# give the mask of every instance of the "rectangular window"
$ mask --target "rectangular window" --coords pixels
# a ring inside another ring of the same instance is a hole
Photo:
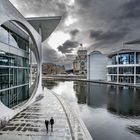
[[[134,74],[134,67],[120,67],[119,70],[119,74]]]
[[[108,68],[108,74],[117,74],[117,67],[110,67],[112,68]]]
[[[119,76],[119,82],[122,83],[134,83],[134,76]]]
[[[9,65],[9,58],[8,53],[6,53],[2,51],[0,51],[0,65]]]
[[[111,76],[111,81],[113,82],[117,82],[117,76]]]
[[[135,60],[134,59],[134,53],[130,53],[126,54],[120,54],[119,57],[119,64],[134,64]]]
[[[4,89],[9,87],[9,68],[0,68],[0,89]]]
[[[136,67],[136,74],[140,74],[140,67]]]
[[[118,57],[114,56],[112,58],[112,65],[118,64],[117,63],[117,58]]]
[[[136,83],[140,83],[140,76],[136,76]]]

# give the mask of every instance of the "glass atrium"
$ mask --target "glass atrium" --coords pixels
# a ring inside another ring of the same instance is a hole
[[[0,99],[4,104],[10,108],[11,108],[28,99],[29,97],[29,37],[27,33],[17,25],[15,23],[11,22],[7,22],[0,27]]]

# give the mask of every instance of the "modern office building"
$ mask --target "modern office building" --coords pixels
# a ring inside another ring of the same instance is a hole
[[[101,52],[98,51],[95,51],[91,52],[89,55],[88,53],[87,62],[87,79],[90,80],[102,80],[106,81],[107,80],[106,73],[107,75],[107,70],[106,65],[107,67],[107,60],[108,60],[106,55],[101,53]]]
[[[121,51],[111,53],[108,57],[109,58],[107,67],[108,71],[107,76],[107,81],[115,82],[120,83],[131,83],[136,84],[140,83],[140,51],[136,50],[125,49],[119,50]]]
[[[114,52],[113,52],[108,55],[102,54],[102,53],[98,51],[94,51],[92,52],[88,55],[87,64],[87,79],[90,80],[100,80],[117,83],[122,83],[126,84],[128,83],[135,84],[139,84],[140,82],[140,51],[136,50],[126,49],[121,49],[121,50]]]
[[[0,0],[0,6],[1,4],[0,13],[0,69],[0,112],[4,112],[0,114],[0,119],[3,119],[7,117],[11,117],[15,115],[26,107],[34,101],[38,95],[40,89],[42,78],[41,79],[42,73],[42,48],[41,44],[53,31],[56,27],[60,21],[61,17],[41,17],[27,19],[23,17],[21,13],[7,0]],[[34,54],[37,64],[36,77],[33,84],[29,85],[30,78],[29,74],[30,70],[29,61],[30,51]]]
[[[11,21],[8,21],[0,26],[0,100],[7,106],[11,108],[12,107],[18,104],[23,101],[24,101],[30,97],[29,90],[29,42],[30,38],[28,34],[21,28]]]

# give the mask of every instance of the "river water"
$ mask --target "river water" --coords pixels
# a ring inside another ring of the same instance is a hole
[[[90,133],[94,140],[140,140],[140,89],[136,88],[129,87],[123,86],[110,85],[85,82],[69,81],[44,81],[43,84],[48,88],[60,95],[61,95],[68,101],[72,103],[73,102],[77,102],[78,103],[81,115],[82,118]]]

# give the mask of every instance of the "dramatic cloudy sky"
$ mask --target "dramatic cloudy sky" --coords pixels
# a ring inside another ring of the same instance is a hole
[[[95,50],[99,50],[104,53],[109,53],[110,51],[114,51],[122,47],[125,48],[129,47],[122,44],[127,41],[140,38],[140,0],[21,0],[10,0],[16,7],[25,17],[38,16],[63,16],[61,22],[55,31],[50,37],[50,38],[43,43],[43,47],[44,49],[43,54],[43,58],[44,62],[52,62],[58,64],[64,64],[68,66],[71,64],[76,52],[79,48],[79,44],[82,43],[84,47],[88,48],[88,52]]]

